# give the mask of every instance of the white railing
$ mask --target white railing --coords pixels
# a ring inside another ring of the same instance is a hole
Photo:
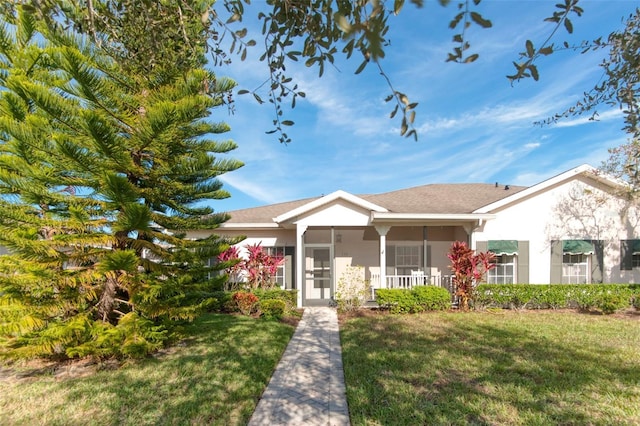
[[[380,274],[375,273],[371,275],[371,296],[372,300],[375,300],[375,289],[383,288],[392,289],[410,289],[416,286],[429,285],[447,288],[450,292],[452,290],[451,286],[452,280],[450,275],[386,275],[386,279],[384,284],[382,284]]]

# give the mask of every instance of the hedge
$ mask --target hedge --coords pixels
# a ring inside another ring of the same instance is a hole
[[[257,296],[260,301],[271,300],[282,300],[285,304],[285,314],[286,314],[296,309],[297,305],[297,290],[284,290],[278,288],[274,289],[255,289],[251,291]],[[237,311],[235,303],[233,303],[232,298],[235,291],[218,291],[213,293],[217,303],[210,309],[215,312],[233,312]]]
[[[444,288],[435,286],[417,286],[410,290],[406,289],[376,289],[376,300],[379,306],[389,308],[392,313],[416,313],[426,311],[445,310],[451,306],[451,296],[448,290]]]
[[[500,307],[514,309],[547,309],[576,308],[587,310],[597,309],[606,314],[612,313],[630,306],[637,306],[638,294],[640,294],[640,284],[548,284],[544,285],[528,284],[482,284],[477,287],[475,306],[479,308],[492,307]]]

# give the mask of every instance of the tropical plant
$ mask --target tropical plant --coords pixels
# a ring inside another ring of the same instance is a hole
[[[232,300],[235,304],[238,309],[242,314],[247,316],[252,314],[258,306],[259,299],[256,295],[252,293],[247,291],[240,290],[233,293]]]
[[[469,302],[474,300],[475,287],[483,278],[486,272],[496,266],[493,262],[495,256],[492,252],[487,252],[475,253],[465,242],[455,241],[452,245],[447,255],[451,262],[449,267],[453,274],[453,282],[455,290],[455,294],[459,297],[459,308],[465,311],[469,309]]]
[[[217,177],[242,165],[235,160],[219,158],[235,148],[233,141],[218,142],[211,137],[228,131],[228,126],[207,121],[212,109],[223,104],[234,83],[205,70],[191,51],[184,54],[185,66],[141,74],[121,57],[107,54],[96,41],[44,17],[30,5],[0,8],[0,242],[11,254],[0,257],[0,352],[13,355],[36,356],[123,355],[123,348],[135,343],[124,355],[135,354],[156,348],[168,335],[156,326],[170,327],[173,320],[192,319],[214,302],[207,261],[236,241],[225,241],[215,236],[193,240],[183,238],[184,229],[214,229],[227,218],[201,203],[228,196]]]
[[[268,289],[275,286],[275,278],[278,269],[285,260],[283,256],[276,254],[272,255],[266,252],[260,243],[245,245],[246,257],[241,256],[237,247],[233,246],[218,256],[218,259],[226,265],[225,271],[229,281],[228,288],[237,288],[243,285],[251,289]]]

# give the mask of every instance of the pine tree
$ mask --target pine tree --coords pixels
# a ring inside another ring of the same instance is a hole
[[[156,349],[166,340],[172,321],[193,318],[215,300],[210,295],[217,282],[207,280],[207,261],[228,247],[229,243],[215,236],[199,240],[185,240],[179,230],[214,229],[227,218],[204,205],[205,201],[228,197],[217,177],[242,165],[224,156],[236,147],[232,141],[218,141],[212,138],[229,130],[227,125],[208,120],[211,110],[224,104],[234,82],[213,76],[196,55],[174,70],[164,66],[158,72],[143,73],[97,44],[95,39],[43,18],[33,8],[20,6],[3,10],[0,32],[0,245],[9,249],[10,255],[0,256],[0,353],[16,356],[142,355]]]

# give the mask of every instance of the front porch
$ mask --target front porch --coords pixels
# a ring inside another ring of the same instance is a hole
[[[299,255],[296,264],[300,306],[314,306],[329,305],[334,301],[339,281],[345,278],[345,273],[349,267],[356,266],[361,268],[362,280],[366,283],[370,301],[375,301],[375,290],[384,288],[393,289],[410,289],[416,286],[431,285],[446,288],[454,297],[447,253],[454,240],[469,240],[469,235],[462,226],[387,226],[381,229],[377,226],[349,227],[336,227],[308,226],[303,232],[298,228],[299,242],[296,250]]]

